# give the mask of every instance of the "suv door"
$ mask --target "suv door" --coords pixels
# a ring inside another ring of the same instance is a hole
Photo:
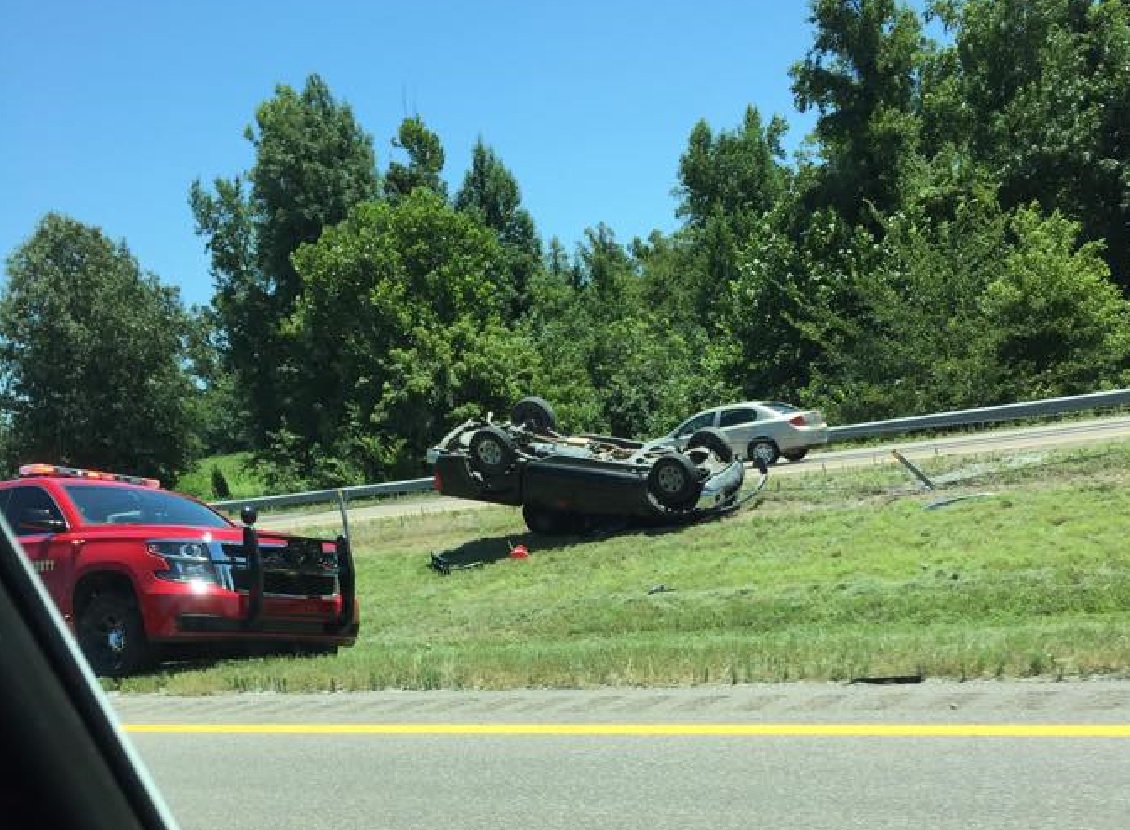
[[[33,566],[43,581],[51,597],[60,608],[66,607],[72,567],[71,540],[59,540],[59,534],[67,531],[66,521],[61,510],[52,497],[44,488],[36,485],[21,485],[7,489],[3,509],[4,517]]]

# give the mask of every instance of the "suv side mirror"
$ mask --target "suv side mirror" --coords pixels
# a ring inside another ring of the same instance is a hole
[[[17,534],[28,533],[52,533],[65,531],[68,527],[63,519],[57,517],[51,510],[44,508],[27,508],[20,515],[17,530]]]

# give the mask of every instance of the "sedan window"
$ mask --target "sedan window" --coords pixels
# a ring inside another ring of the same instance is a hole
[[[737,409],[724,410],[721,414],[720,423],[720,427],[726,427],[739,425],[753,422],[757,420],[757,411],[750,408],[739,408]]]
[[[715,414],[714,412],[707,412],[695,416],[682,424],[676,431],[676,435],[680,437],[685,437],[693,435],[693,433],[700,429],[712,426]]]

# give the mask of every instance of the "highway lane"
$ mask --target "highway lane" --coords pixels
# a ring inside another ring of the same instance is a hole
[[[897,448],[907,459],[918,460],[944,455],[989,454],[1040,450],[1130,439],[1130,415],[1109,418],[1035,426],[915,441],[899,440],[872,447],[815,452],[799,463],[780,462],[771,469],[771,476],[791,476],[894,463],[890,451]],[[485,503],[438,496],[413,496],[349,509],[349,521],[364,521],[384,518],[477,509],[493,506]],[[317,528],[329,532],[335,532],[341,528],[341,516],[338,510],[319,509],[306,513],[263,514],[259,522],[261,528],[290,532]]]
[[[1061,828],[1126,829],[1130,814],[1130,682],[1097,681],[1058,683],[925,683],[913,686],[814,684],[582,691],[454,692],[387,692],[323,695],[247,695],[181,699],[164,696],[113,696],[114,705],[185,830],[209,828],[495,828],[745,828]]]

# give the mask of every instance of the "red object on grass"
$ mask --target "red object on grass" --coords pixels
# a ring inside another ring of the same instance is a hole
[[[528,558],[529,554],[527,548],[523,545],[517,545],[510,549],[510,558],[521,559]]]

